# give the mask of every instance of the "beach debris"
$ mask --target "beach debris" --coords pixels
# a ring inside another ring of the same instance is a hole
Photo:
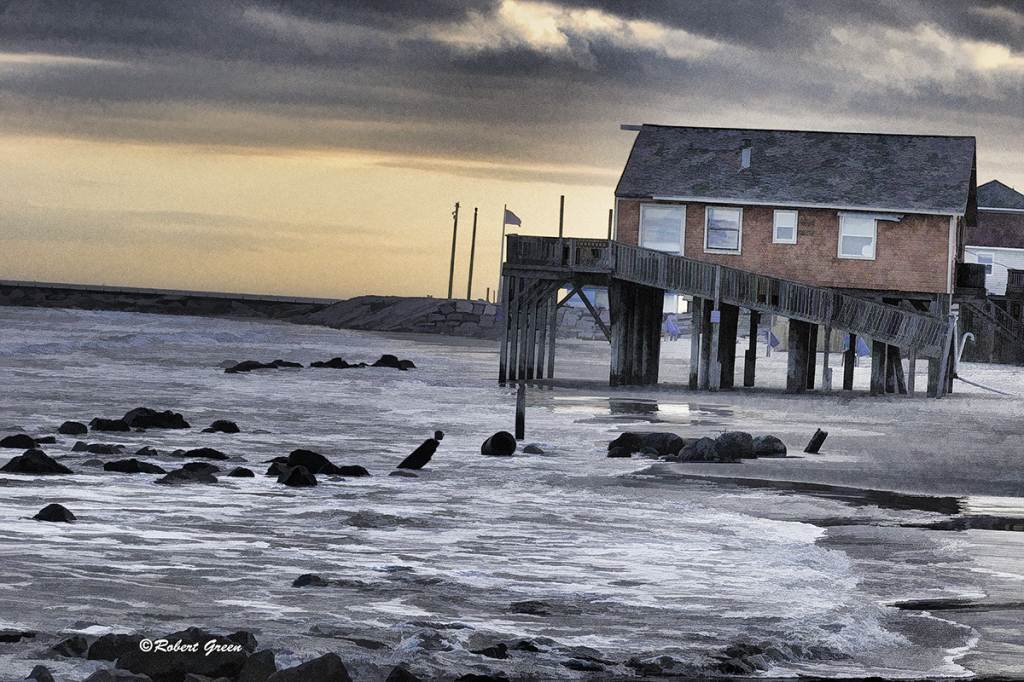
[[[33,448],[25,451],[23,455],[14,457],[6,464],[0,468],[0,472],[32,474],[72,474],[72,470],[54,460],[41,450]]]
[[[134,474],[136,473],[159,474],[167,474],[166,470],[157,465],[139,460],[135,458],[130,459],[114,461],[103,464],[104,471]]]
[[[304,467],[314,474],[349,476],[355,477],[370,476],[369,472],[362,466],[356,465],[337,466],[322,455],[313,451],[304,449],[296,449],[285,459],[278,459],[274,462],[281,462],[288,468],[300,466]]]
[[[58,433],[66,435],[81,435],[88,432],[88,427],[84,424],[74,421],[64,421],[58,429]]]
[[[805,449],[804,452],[812,454],[817,454],[821,446],[824,442],[829,433],[818,428]]]
[[[255,477],[255,473],[249,469],[244,467],[237,467],[226,475],[229,477]]]
[[[541,455],[546,454],[540,444],[532,443],[525,446],[522,450],[524,454],[537,454]]]
[[[370,366],[375,367],[382,367],[393,368],[405,371],[416,367],[412,361],[408,360],[399,360],[395,355],[385,354]]]
[[[412,469],[416,470],[420,469],[428,463],[435,452],[444,435],[442,431],[436,430],[433,438],[425,440],[421,445],[399,464],[397,468],[402,469]]]
[[[197,483],[217,483],[218,479],[211,474],[182,468],[170,472],[163,477],[154,481],[155,483],[171,485]]]
[[[269,677],[267,682],[352,682],[348,672],[344,664],[338,654],[331,652],[320,657],[306,662],[294,667],[278,671]]]
[[[292,487],[313,487],[317,485],[317,480],[314,474],[309,471],[306,467],[301,466],[289,467],[284,473],[279,475],[277,482]]]
[[[35,439],[25,434],[15,434],[0,439],[0,447],[25,450],[35,448],[37,444]]]
[[[25,679],[28,680],[35,680],[35,682],[54,682],[54,678],[47,667],[42,665],[36,665]]]
[[[485,440],[481,447],[481,454],[489,456],[511,456],[515,453],[517,445],[515,437],[510,433],[506,431],[499,431]]]
[[[203,433],[216,433],[216,432],[232,434],[239,433],[240,429],[235,422],[228,420],[215,420],[210,427],[203,429]]]
[[[53,503],[45,507],[36,514],[33,518],[35,520],[50,522],[72,523],[76,520],[75,515],[65,507],[57,503]]]
[[[787,449],[784,443],[778,438],[772,435],[764,435],[753,438],[753,450],[755,458],[764,457],[785,457],[787,453]]]
[[[166,429],[186,429],[191,427],[182,415],[168,410],[161,412],[145,407],[139,407],[127,412],[122,419],[130,428],[141,429],[157,428]]]
[[[224,460],[228,459],[228,455],[213,448],[204,447],[189,450],[181,452],[177,451],[173,452],[172,456],[188,458],[201,458],[217,460]]]
[[[114,420],[96,417],[89,422],[89,427],[94,431],[121,432],[127,432],[131,429],[123,419],[114,419]]]
[[[114,661],[130,651],[137,650],[143,638],[140,634],[109,633],[99,637],[89,646],[86,658],[90,660],[99,660]]]
[[[157,682],[182,682],[191,674],[213,679],[223,677],[234,679],[239,676],[249,656],[244,641],[237,641],[239,633],[227,636],[213,634],[197,628],[190,629],[145,641],[153,643],[166,642],[162,650],[154,646],[147,651],[138,646],[120,656],[117,661],[116,668],[148,676]]]

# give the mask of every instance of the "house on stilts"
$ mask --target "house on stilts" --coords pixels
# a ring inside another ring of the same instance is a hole
[[[611,344],[610,385],[657,384],[664,293],[693,297],[690,388],[714,390],[733,387],[737,381],[737,339],[741,308],[750,311],[751,347],[745,353],[740,381],[753,387],[756,376],[756,330],[760,316],[768,314],[789,318],[787,391],[800,392],[816,387],[817,330],[849,332],[851,349],[845,353],[842,388],[851,389],[857,336],[871,341],[871,393],[914,392],[914,372],[904,373],[902,361],[928,358],[928,395],[938,397],[951,390],[958,275],[962,278],[966,234],[977,222],[976,155],[974,137],[846,133],[642,125],[622,127],[638,134],[615,192],[614,234],[607,240],[546,238],[510,235],[504,269],[504,324],[498,381],[527,380],[553,376],[556,298],[563,287],[577,294],[587,284],[608,287],[610,326],[602,327]],[[826,342],[820,387],[827,392],[833,385]]]

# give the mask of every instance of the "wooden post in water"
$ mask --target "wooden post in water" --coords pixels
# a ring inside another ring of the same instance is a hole
[[[690,335],[690,345],[689,388],[692,390],[697,390],[699,386],[700,344],[703,315],[703,307],[704,299],[695,296],[692,301],[690,312],[691,316]]]
[[[548,307],[550,304],[550,296],[546,295],[539,300],[537,308],[537,350],[536,377],[539,379],[545,377],[545,361],[547,333],[548,311]]]
[[[702,309],[700,326],[701,326],[699,372],[699,390],[710,390],[710,385],[712,342],[712,320],[713,304],[711,300],[704,299]]]
[[[627,361],[628,330],[630,314],[626,294],[627,283],[613,279],[609,286],[609,308],[611,332],[611,351],[609,384],[613,387],[627,383],[625,374]]]
[[[808,323],[807,332],[808,332],[807,345],[807,357],[806,380],[805,388],[809,389],[814,389],[816,368],[818,333],[819,325],[812,323]]]
[[[857,355],[857,335],[851,332],[849,334],[849,346],[844,355],[844,369],[843,390],[853,390],[854,371]]]
[[[902,363],[901,352],[899,346],[889,346],[888,351],[889,360],[892,367],[896,392],[902,395],[906,395],[908,390],[905,379]]]
[[[908,396],[915,396],[916,372],[917,353],[915,347],[908,350],[908,363],[907,386]]]
[[[507,381],[507,368],[510,316],[509,303],[510,297],[509,293],[510,287],[507,277],[502,277],[503,282],[500,288],[502,289],[500,322],[501,326],[501,341],[499,357],[499,385],[505,385]]]
[[[558,290],[556,289],[549,300],[548,315],[548,324],[549,330],[547,362],[547,374],[548,378],[554,378],[554,370],[556,339],[557,311],[557,302]]]
[[[744,379],[743,384],[746,388],[755,386],[755,379],[757,348],[757,342],[760,317],[760,312],[756,310],[750,310],[750,330],[748,344],[748,348],[745,353],[744,362]]]
[[[538,301],[533,294],[527,304],[527,323],[526,332],[527,338],[525,348],[527,354],[526,361],[526,380],[533,380],[535,377],[535,364],[537,352]],[[539,284],[535,282],[533,286],[534,289],[538,288]]]
[[[810,332],[810,323],[794,319],[789,319],[787,373],[787,393],[803,393],[807,387],[808,352]]]
[[[522,376],[518,374],[519,360],[518,352],[520,299],[523,286],[523,277],[512,277],[506,282],[508,294],[510,326],[509,330],[510,338],[509,350],[508,379],[514,381]]]
[[[730,389],[734,387],[739,314],[739,307],[734,305],[721,303],[720,308],[721,313],[720,332],[719,357],[721,367],[720,388]]]
[[[829,393],[832,388],[832,370],[829,364],[832,329],[832,323],[833,299],[830,297],[827,302],[826,322],[824,326],[824,338],[821,393]]]
[[[518,442],[525,438],[525,414],[526,400],[525,398],[526,388],[525,384],[520,383],[517,390],[515,425],[515,437]]]
[[[719,390],[721,386],[721,366],[719,362],[719,352],[721,332],[720,290],[721,282],[721,266],[716,266],[715,275],[715,289],[714,308],[711,314],[711,355],[709,361],[709,390],[714,392]]]
[[[884,342],[872,339],[871,373],[869,394],[872,396],[884,395],[885,391],[885,382],[887,354],[886,352],[887,346]]]

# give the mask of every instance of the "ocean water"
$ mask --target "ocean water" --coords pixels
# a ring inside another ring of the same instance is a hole
[[[684,675],[728,672],[727,659],[757,674],[921,678],[1010,669],[1015,652],[982,654],[991,622],[963,623],[939,611],[896,607],[906,600],[977,600],[1020,584],[1017,569],[978,553],[969,535],[927,529],[940,513],[654,476],[647,460],[605,458],[607,443],[643,413],[645,403],[557,388],[528,391],[527,442],[539,443],[544,454],[489,459],[479,449],[489,435],[514,426],[515,391],[496,384],[497,349],[485,342],[393,336],[264,322],[85,311],[0,308],[0,433],[55,434],[62,421],[119,417],[136,406],[181,412],[193,429],[61,436],[43,449],[76,472],[67,476],[0,475],[0,628],[39,631],[38,642],[0,645],[0,669],[9,677],[23,676],[40,661],[67,680],[80,680],[106,663],[39,657],[47,645],[75,633],[136,632],[153,637],[194,625],[218,631],[249,630],[286,665],[337,650],[359,680],[383,679],[398,662],[425,676],[488,672],[535,680],[628,677],[644,669]],[[152,462],[176,469],[175,448],[213,447],[232,456],[222,467],[248,466],[255,479],[221,477],[216,485],[156,486],[156,475],[108,473],[85,462],[98,456],[70,451],[78,440],[125,445],[125,459],[145,445],[159,451]],[[360,464],[373,474],[367,478],[321,478],[317,488],[290,489],[263,475],[268,461],[298,448],[313,449],[339,464]],[[273,370],[224,374],[226,361],[263,360],[374,362],[383,352],[414,361],[416,369],[405,372],[385,368]],[[663,414],[730,429],[743,421],[726,406],[661,397]],[[415,478],[388,476],[397,464],[437,428],[446,434],[434,458]],[[79,517],[75,524],[46,524],[30,518],[51,501],[63,504]],[[471,652],[500,642],[513,649],[508,660],[491,659]],[[309,572],[334,582],[328,587],[293,588],[294,579]],[[216,418],[236,421],[240,434],[201,433]],[[21,452],[5,449],[0,464]]]

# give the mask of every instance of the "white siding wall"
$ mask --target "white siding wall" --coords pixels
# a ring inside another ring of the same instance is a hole
[[[965,262],[978,263],[977,253],[991,253],[993,257],[993,264],[992,273],[986,275],[986,288],[989,293],[995,295],[1005,295],[1008,269],[1019,269],[1024,270],[1024,249],[999,248],[995,247],[972,246],[968,245],[965,249]]]

